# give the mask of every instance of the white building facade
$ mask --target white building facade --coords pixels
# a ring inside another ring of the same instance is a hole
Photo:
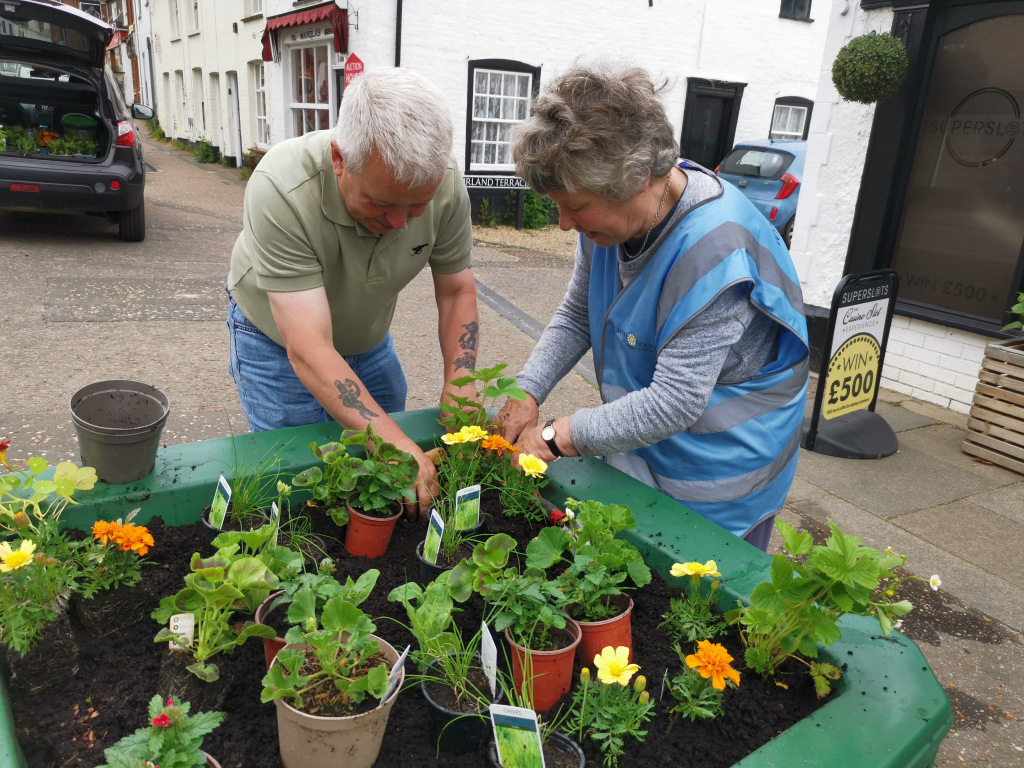
[[[668,84],[663,99],[688,157],[713,165],[740,139],[766,138],[773,126],[805,134],[810,120],[827,25],[813,17],[810,0],[738,0],[696,3],[601,0],[561,0],[557,14],[573,23],[551,22],[549,3],[525,0],[512,5],[499,0],[449,0],[445,3],[399,0],[356,5],[284,0],[150,0],[147,7],[159,122],[168,136],[194,142],[207,140],[235,161],[251,147],[265,148],[309,130],[332,126],[344,91],[345,63],[360,60],[366,71],[399,65],[423,73],[444,92],[456,124],[454,152],[466,173],[511,175],[507,130],[526,115],[529,96],[576,61],[608,57],[640,65]]]

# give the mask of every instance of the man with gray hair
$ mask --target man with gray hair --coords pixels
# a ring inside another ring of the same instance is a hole
[[[428,264],[431,270],[438,313],[443,372],[442,400],[450,394],[472,396],[472,392],[453,389],[448,383],[476,365],[479,321],[470,255],[472,240],[469,198],[452,153],[452,120],[440,94],[424,77],[405,70],[395,69],[364,74],[346,89],[336,129],[305,134],[273,146],[251,176],[244,198],[243,227],[233,249],[227,287],[229,294],[230,368],[251,430],[258,431],[334,420],[344,428],[363,429],[370,423],[377,435],[414,455],[421,466],[416,488],[419,514],[426,514],[437,489],[435,467],[387,414],[404,410],[408,386],[389,331],[400,291]]]

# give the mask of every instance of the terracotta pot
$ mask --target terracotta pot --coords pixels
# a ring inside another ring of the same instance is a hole
[[[463,754],[480,749],[492,731],[490,720],[486,711],[477,714],[451,710],[438,703],[430,694],[430,686],[444,684],[425,680],[420,683],[421,691],[428,706],[428,725],[430,742],[440,751],[451,754]],[[492,703],[501,703],[504,693],[498,686],[495,698]],[[432,664],[428,669],[427,674],[441,675]]]
[[[221,768],[221,764],[213,757],[204,751],[200,750],[201,754],[206,758],[206,764],[207,768]]]
[[[79,670],[79,646],[71,625],[67,609],[45,626],[38,643],[23,656],[9,648],[5,648],[5,659],[7,664],[11,691],[16,694],[33,694],[77,674]]]
[[[585,768],[585,754],[577,743],[561,733],[555,731],[543,743],[543,748],[545,760],[545,765],[552,765],[557,757],[571,758],[579,768]],[[495,768],[502,768],[496,746],[493,741],[488,744],[487,752],[490,763]]]
[[[153,597],[150,591],[142,584],[100,590],[93,598],[87,599],[76,593],[72,595],[72,603],[78,618],[86,632],[93,637],[105,637],[121,632],[149,615],[152,607]]]
[[[375,559],[384,555],[386,551],[395,526],[401,514],[401,510],[386,518],[366,515],[348,506],[350,518],[346,528],[345,546],[350,554]]]
[[[611,618],[593,622],[577,619],[582,633],[581,641],[576,650],[576,658],[582,667],[593,665],[593,659],[607,646],[615,647],[624,646],[629,648],[629,660],[632,661],[633,655],[631,627],[631,613],[634,604],[632,599],[625,595],[612,598],[613,603],[618,602],[626,607],[622,612]]]
[[[266,668],[269,669],[271,664],[279,651],[285,646],[286,642],[283,637],[277,637],[273,638],[262,638],[263,642]],[[261,624],[266,624],[268,615],[272,612],[272,604],[276,599],[284,594],[283,589],[270,594],[257,608],[254,615],[255,622]]]
[[[376,761],[385,732],[389,715],[404,680],[404,669],[399,684],[390,697],[373,710],[345,717],[325,717],[307,714],[293,707],[281,699],[274,700],[277,710],[277,719],[281,758],[284,768],[338,768],[341,764],[346,768],[370,768]],[[373,634],[389,664],[394,665],[400,655],[391,645]]]
[[[568,619],[564,630],[553,629],[553,634],[562,636],[565,646],[557,650],[549,651],[540,651],[528,649],[516,643],[506,628],[505,635],[511,649],[514,686],[522,692],[524,684],[524,668],[528,668],[528,684],[532,687],[528,700],[533,702],[533,707],[537,712],[550,710],[571,687],[574,655],[582,635],[579,625],[575,620]]]

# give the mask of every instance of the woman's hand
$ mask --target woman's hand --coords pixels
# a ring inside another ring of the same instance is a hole
[[[525,400],[508,399],[495,418],[494,423],[503,438],[511,443],[515,444],[524,431],[538,424],[539,407],[533,396],[527,394]]]
[[[514,455],[529,454],[536,456],[550,463],[558,458],[553,453],[541,435],[543,426],[533,426],[523,432],[515,443],[520,452]],[[571,416],[557,418],[552,425],[555,430],[555,442],[560,452],[562,457],[573,457],[579,455],[571,439],[570,427],[571,423]]]

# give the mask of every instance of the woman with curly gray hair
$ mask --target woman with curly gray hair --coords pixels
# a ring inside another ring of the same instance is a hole
[[[557,203],[561,229],[579,231],[574,271],[565,297],[517,379],[529,396],[525,401],[509,400],[497,417],[507,437],[526,452],[554,460],[562,456],[597,456],[765,550],[775,515],[783,504],[795,473],[808,380],[808,344],[800,287],[790,256],[777,232],[739,192],[699,166],[677,159],[678,147],[654,83],[643,69],[577,66],[560,77],[535,101],[533,115],[518,128],[512,151],[519,174],[536,191]],[[604,404],[538,425],[539,404],[591,347]]]

